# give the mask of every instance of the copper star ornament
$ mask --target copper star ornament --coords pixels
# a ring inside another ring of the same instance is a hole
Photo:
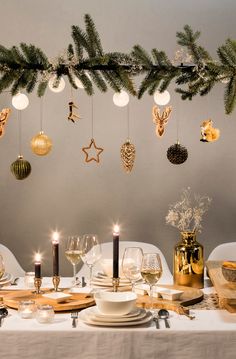
[[[85,162],[87,163],[93,161],[97,162],[98,164],[100,161],[100,157],[99,159],[100,154],[105,150],[102,148],[97,147],[94,139],[92,138],[88,147],[83,147],[82,150],[85,154],[86,155]],[[96,156],[89,157],[89,151],[92,150],[96,150]]]

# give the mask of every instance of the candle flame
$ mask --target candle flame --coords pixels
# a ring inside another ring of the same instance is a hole
[[[41,260],[41,254],[40,253],[36,253],[35,256],[35,262],[39,262],[40,264]]]
[[[119,234],[120,230],[119,225],[115,224],[117,225],[115,225],[113,230],[115,234]]]
[[[55,231],[56,232],[53,232],[52,238],[53,242],[59,242],[59,232]]]

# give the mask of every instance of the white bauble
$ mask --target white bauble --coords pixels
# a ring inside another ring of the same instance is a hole
[[[64,90],[65,86],[65,82],[63,78],[61,76],[58,87],[53,87],[53,85],[56,79],[56,75],[55,75],[51,77],[48,83],[49,88],[52,92],[57,93],[62,92]]]
[[[84,89],[84,86],[80,79],[76,77],[74,77],[74,81],[77,87],[77,88]]]
[[[113,96],[113,101],[115,105],[119,107],[123,107],[127,105],[129,102],[129,96],[127,92],[123,90],[121,92],[117,93],[116,92]]]
[[[17,109],[18,110],[23,110],[27,108],[29,104],[29,100],[27,96],[25,94],[19,93],[17,94],[16,95],[12,97],[12,103],[13,107]]]
[[[156,90],[154,94],[154,100],[157,105],[159,105],[163,106],[169,103],[170,99],[170,94],[166,89],[165,91],[161,93],[157,90]]]

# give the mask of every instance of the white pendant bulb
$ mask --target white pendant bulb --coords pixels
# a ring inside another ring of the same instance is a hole
[[[49,88],[52,92],[57,93],[59,93],[63,91],[65,87],[65,82],[63,78],[62,77],[60,78],[58,87],[54,87],[53,85],[56,79],[56,75],[53,75],[50,79],[48,83]]]
[[[120,92],[118,92],[113,95],[113,101],[115,105],[119,107],[123,107],[127,105],[128,105],[129,101],[129,96],[127,92],[123,90]]]
[[[17,109],[18,110],[23,110],[27,108],[29,104],[29,100],[27,96],[26,95],[19,92],[19,93],[13,96],[12,99],[12,103],[13,107]]]
[[[168,104],[170,100],[170,93],[166,90],[163,92],[162,93],[157,90],[156,90],[154,94],[154,100],[157,105],[163,106]]]
[[[84,86],[80,79],[78,77],[74,77],[74,81],[77,87],[77,88],[84,89]]]

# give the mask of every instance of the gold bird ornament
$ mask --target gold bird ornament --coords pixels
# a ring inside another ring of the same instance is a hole
[[[165,126],[168,122],[170,115],[172,111],[172,107],[170,106],[165,107],[161,114],[161,111],[159,107],[155,105],[152,110],[153,122],[155,125],[156,123],[156,134],[158,137],[162,137],[165,131]]]
[[[9,108],[3,108],[1,112],[0,113],[0,137],[2,137],[5,133],[5,126],[11,112],[11,109]]]

